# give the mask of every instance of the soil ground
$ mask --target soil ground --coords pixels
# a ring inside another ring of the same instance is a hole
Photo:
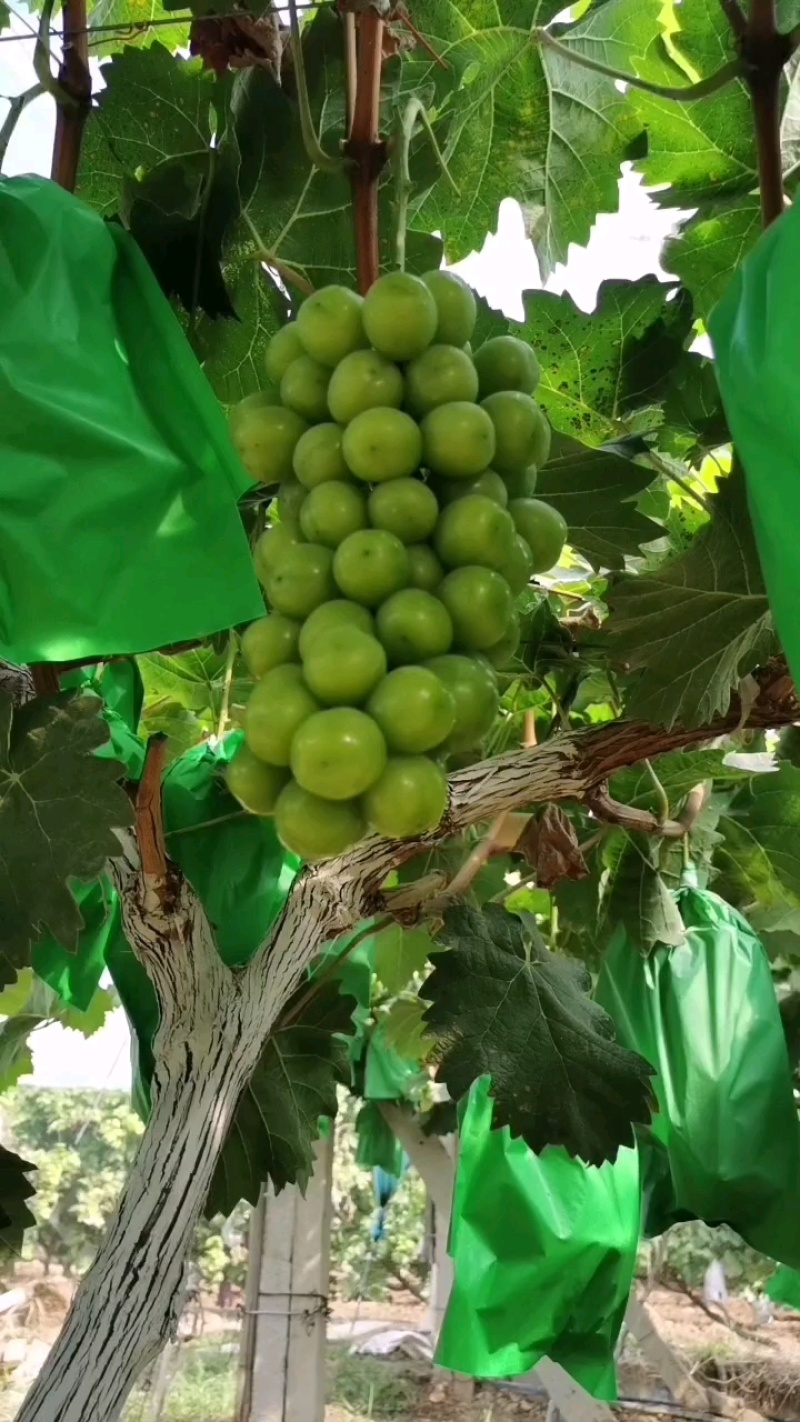
[[[406,1358],[382,1359],[350,1354],[353,1338],[364,1334],[371,1322],[422,1328],[426,1308],[410,1295],[395,1295],[391,1303],[336,1304],[330,1330],[327,1422],[496,1422],[528,1417],[534,1422],[543,1422],[547,1408],[543,1399],[509,1395],[492,1386],[477,1387],[471,1399],[448,1388],[426,1363]],[[712,1318],[689,1297],[664,1289],[655,1289],[646,1300],[660,1333],[698,1378],[743,1398],[750,1406],[778,1422],[800,1422],[800,1314],[779,1310],[769,1324],[759,1320],[752,1306],[744,1300],[732,1300],[723,1318]],[[220,1312],[208,1303],[203,1307],[202,1336],[182,1342],[176,1350],[175,1370],[161,1422],[234,1422],[237,1379],[238,1314]],[[11,1359],[27,1354],[28,1370],[38,1364],[57,1332],[71,1291],[66,1281],[40,1280],[26,1319],[14,1326]],[[627,1405],[619,1411],[620,1422],[652,1422],[653,1411],[637,1411],[636,1401],[658,1402],[666,1396],[663,1383],[628,1339],[620,1363],[620,1395]],[[26,1388],[24,1362],[0,1363],[0,1422],[11,1422]],[[124,1422],[151,1422],[150,1396],[145,1388],[131,1397]],[[9,1340],[9,1324],[0,1316],[0,1357]]]

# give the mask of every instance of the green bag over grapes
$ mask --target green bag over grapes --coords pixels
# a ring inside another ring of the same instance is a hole
[[[439,1366],[482,1378],[512,1378],[527,1372],[545,1356],[558,1363],[595,1397],[613,1401],[616,1397],[614,1349],[623,1322],[636,1262],[641,1217],[638,1151],[621,1147],[615,1160],[594,1168],[568,1156],[561,1148],[548,1148],[539,1156],[506,1128],[493,1130],[490,1079],[486,1076],[472,1086],[462,1123],[449,1246],[454,1265],[454,1281],[436,1355]]]
[[[655,1069],[654,1087],[659,1109],[648,1132],[641,1134],[646,1235],[658,1235],[678,1220],[698,1218],[711,1225],[728,1224],[757,1249],[789,1265],[800,1265],[800,1222],[796,1204],[800,1182],[800,1135],[787,1050],[766,952],[744,917],[716,894],[688,883],[676,896],[686,931],[685,943],[676,947],[658,946],[645,958],[621,928],[611,940],[598,981],[595,997],[612,1018],[620,1042],[641,1054]]]
[[[0,180],[0,656],[18,663],[58,661],[138,652],[204,636],[257,617],[263,608],[236,500],[251,485],[232,448],[222,414],[175,317],[133,238],[56,185],[38,178]]]
[[[732,436],[744,468],[750,512],[770,609],[796,685],[800,685],[800,560],[796,530],[800,521],[800,402],[798,398],[798,372],[800,368],[800,328],[796,315],[797,272],[800,261],[800,205],[794,204],[764,232],[752,251],[735,270],[727,290],[709,318],[709,329],[715,356],[715,370]]]

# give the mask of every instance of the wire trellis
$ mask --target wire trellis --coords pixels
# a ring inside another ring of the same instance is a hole
[[[73,36],[115,33],[123,37],[130,34],[165,26],[176,26],[191,23],[196,17],[190,12],[172,14],[160,19],[123,22],[112,24],[88,25],[82,29],[73,30]],[[301,0],[296,6],[297,11],[319,10],[331,7],[335,0]],[[31,29],[28,33],[0,34],[0,44],[34,40],[37,32]],[[242,18],[245,12],[240,9],[207,16],[207,18],[218,20]],[[53,39],[61,39],[61,33],[59,29],[51,27],[48,33]],[[12,9],[10,14],[24,24],[25,18]]]

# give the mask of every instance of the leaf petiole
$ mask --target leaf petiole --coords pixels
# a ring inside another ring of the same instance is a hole
[[[532,32],[532,39],[542,47],[550,50],[569,62],[655,96],[675,101],[693,101],[705,98],[717,92],[743,74],[743,66],[740,59],[730,60],[711,75],[695,84],[676,86],[665,86],[648,81],[630,73],[620,71],[559,41],[545,29],[535,28]]]

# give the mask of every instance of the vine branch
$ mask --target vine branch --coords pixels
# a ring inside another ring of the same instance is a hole
[[[378,190],[380,174],[387,158],[387,145],[379,139],[380,86],[383,49],[384,21],[370,5],[357,15],[357,49],[355,69],[355,91],[352,102],[353,119],[344,151],[354,165],[352,177],[358,288],[364,295],[378,278],[379,269]]]
[[[37,51],[51,81],[48,85],[43,68],[37,67],[37,76],[56,96],[57,112],[51,171],[51,179],[69,192],[75,191],[84,126],[90,110],[92,90],[89,66],[88,33],[86,0],[63,0],[62,60],[57,77],[58,92],[54,89],[48,52],[44,58],[41,51],[41,29]]]
[[[418,97],[414,96],[409,101],[401,115],[396,143],[396,203],[397,209],[396,232],[396,256],[397,266],[401,271],[405,270],[408,207],[412,186],[409,162],[411,145],[417,121],[422,122],[441,172],[458,196],[459,190],[452,176],[439,146],[424,104]]]
[[[645,810],[622,804],[611,797],[605,783],[593,789],[585,798],[584,803],[597,820],[623,828],[628,831],[657,835],[670,839],[684,838],[690,831],[702,810],[708,797],[708,788],[704,783],[695,787],[687,797],[682,811],[676,819],[661,816]]]
[[[368,916],[383,912],[393,901],[382,892],[382,882],[393,868],[478,823],[491,823],[505,811],[524,810],[541,802],[584,801],[616,771],[662,754],[706,742],[739,729],[742,718],[739,705],[734,699],[728,712],[703,726],[666,728],[622,720],[598,727],[562,732],[536,747],[515,751],[470,767],[449,777],[449,807],[438,829],[420,840],[397,842],[372,835],[346,854],[307,871],[299,881],[336,904],[342,932]],[[777,658],[758,673],[760,690],[744,722],[751,728],[776,728],[800,720],[800,704],[782,660]],[[649,832],[663,834],[664,830],[656,816],[650,816]],[[403,889],[403,909],[411,909],[413,894],[406,893]],[[430,897],[430,884],[420,891],[419,903]],[[688,803],[681,819],[700,810],[694,803],[690,811]],[[634,828],[646,828],[640,818]]]
[[[792,37],[778,33],[775,0],[750,0],[747,24],[739,39],[739,51],[744,64],[744,76],[750,95],[755,130],[762,222],[765,228],[783,213],[784,205],[780,121],[780,86],[783,69],[793,51]]]
[[[333,173],[342,173],[344,165],[341,157],[328,154],[322,146],[313,121],[307,84],[301,37],[296,5],[296,0],[288,0],[290,23],[290,46],[293,59],[301,130],[304,146],[308,157],[313,166],[324,172]]]
[[[145,905],[152,897],[162,906],[168,871],[162,816],[162,781],[167,749],[167,737],[161,733],[150,738],[147,744],[144,765],[136,796],[135,807],[135,834],[138,847],[145,892]]]
[[[632,87],[665,99],[679,101],[694,101],[708,97],[743,75],[744,67],[741,58],[729,61],[711,75],[692,85],[666,86],[648,81],[628,72],[620,71],[559,41],[547,29],[537,28],[532,31],[532,38],[545,48],[571,63]]]
[[[45,86],[38,82],[27,90],[7,100],[8,104],[8,111],[0,129],[0,172],[5,161],[9,144],[21,115],[28,104],[45,92]]]

